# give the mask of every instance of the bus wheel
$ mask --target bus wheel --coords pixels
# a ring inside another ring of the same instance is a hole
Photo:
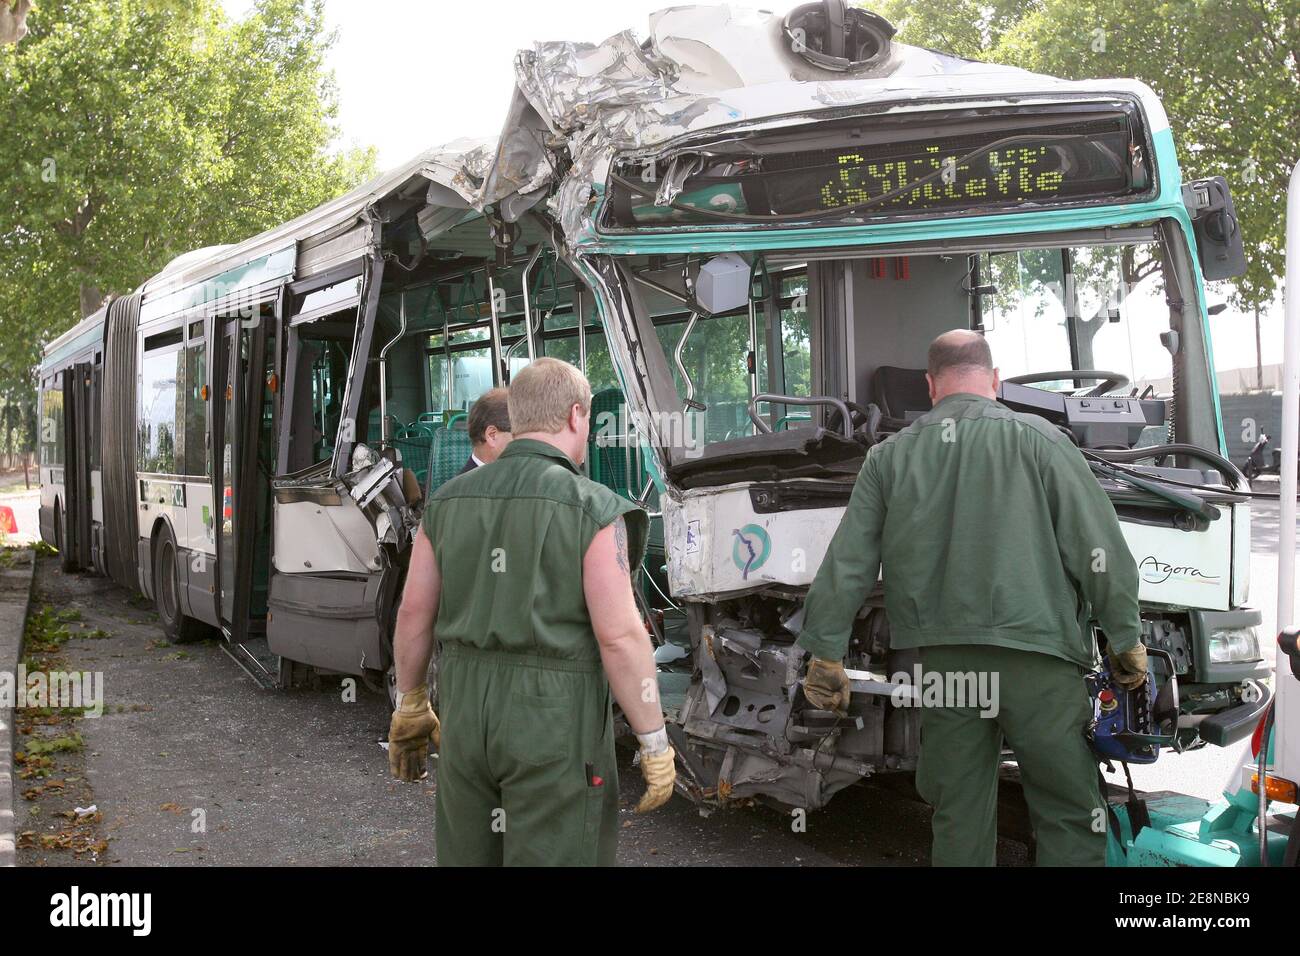
[[[59,554],[60,568],[64,573],[71,573],[77,571],[77,565],[66,545],[64,530],[66,525],[65,512],[62,502],[58,502],[55,507],[54,516],[54,527],[55,547]]]
[[[180,599],[181,589],[177,568],[177,548],[169,528],[165,526],[160,530],[154,549],[153,584],[156,607],[164,634],[171,643],[180,644],[202,639],[206,634],[202,623],[183,614]]]

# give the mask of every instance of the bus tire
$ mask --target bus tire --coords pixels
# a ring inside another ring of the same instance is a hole
[[[76,562],[66,546],[64,530],[66,526],[65,510],[61,501],[56,501],[54,511],[54,528],[55,548],[59,555],[60,568],[63,573],[71,573],[78,570]]]
[[[158,532],[153,549],[153,581],[154,601],[164,633],[169,642],[176,644],[189,643],[206,637],[206,631],[201,622],[184,615],[180,601],[181,587],[177,570],[177,548],[169,527],[164,524]]]

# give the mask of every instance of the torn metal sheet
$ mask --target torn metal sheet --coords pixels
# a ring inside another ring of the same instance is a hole
[[[704,646],[703,652],[698,655],[708,710],[711,715],[715,712],[727,692],[727,686],[720,667],[716,659],[713,641],[714,637],[714,629],[706,624],[701,633],[701,641]]]
[[[556,190],[549,203],[571,243],[585,231],[584,212],[614,153],[652,147],[687,132],[744,121],[811,111],[894,96],[921,77],[927,93],[943,95],[943,82],[936,86],[935,77],[947,77],[952,92],[968,93],[972,77],[1012,79],[1008,87],[1022,86],[1030,74],[1017,68],[972,62],[896,43],[872,69],[851,76],[818,67],[790,50],[778,14],[744,8],[700,5],[668,8],[650,15],[648,39],[642,44],[627,30],[600,43],[542,42],[515,55],[516,91],[484,203],[502,202],[512,185],[519,192],[533,192],[549,184]],[[562,144],[573,162],[566,175],[556,182],[551,154]]]

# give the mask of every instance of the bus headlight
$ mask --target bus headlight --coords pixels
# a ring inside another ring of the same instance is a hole
[[[1234,663],[1261,660],[1258,635],[1254,626],[1232,628],[1216,628],[1211,631],[1209,642],[1209,653],[1210,663]]]

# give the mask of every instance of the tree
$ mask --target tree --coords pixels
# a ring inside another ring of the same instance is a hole
[[[260,0],[244,21],[227,20],[217,0],[46,0],[31,11],[29,36],[20,45],[0,48],[0,138],[8,162],[0,166],[0,322],[9,333],[0,338],[0,392],[25,388],[40,345],[101,305],[107,295],[128,293],[179,253],[209,245],[238,241],[289,219],[353,186],[374,172],[374,150],[329,151],[335,136],[336,94],[323,60],[333,38],[324,32],[322,0]]]
[[[1016,25],[1041,0],[997,0],[987,3],[979,3],[972,0],[886,0],[878,4],[869,2],[864,5],[873,9],[899,28],[898,39],[909,44],[968,59],[987,60],[1005,32]]]
[[[975,59],[1004,63],[1068,79],[1132,77],[1149,84],[1161,98],[1169,115],[1185,179],[1222,174],[1230,183],[1248,252],[1249,273],[1233,283],[1233,296],[1242,308],[1256,307],[1271,301],[1283,270],[1286,185],[1300,151],[1294,133],[1300,118],[1300,4],[1295,0],[1160,0],[1142,5],[1125,0],[1002,0],[986,4],[963,0],[888,0],[878,9],[902,25],[898,39]]]

